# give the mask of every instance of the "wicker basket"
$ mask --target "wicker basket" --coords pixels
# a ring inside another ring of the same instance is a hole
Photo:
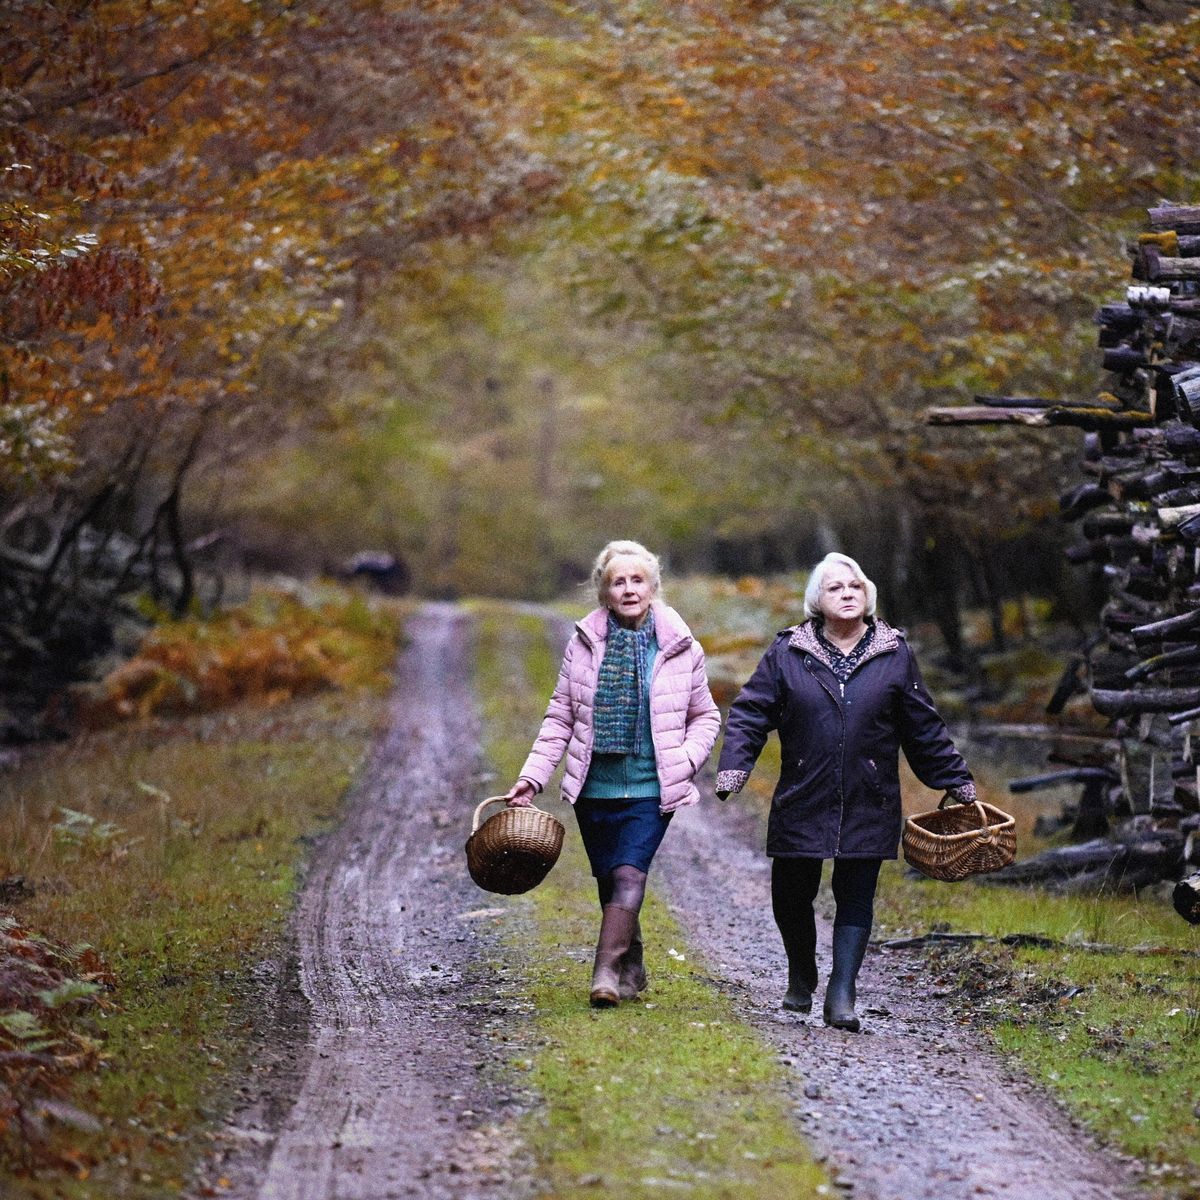
[[[937,809],[907,818],[903,834],[903,852],[906,861],[925,875],[942,881],[955,882],[973,875],[997,870],[1011,863],[1015,857],[1016,839],[1014,818],[998,808],[980,801],[948,804],[945,797]]]
[[[506,807],[480,824],[482,811],[490,804],[505,803],[503,795],[482,800],[474,812],[471,835],[465,845],[469,874],[478,886],[490,892],[509,895],[524,893],[540,883],[557,861],[562,847],[565,829],[558,819],[534,806]]]

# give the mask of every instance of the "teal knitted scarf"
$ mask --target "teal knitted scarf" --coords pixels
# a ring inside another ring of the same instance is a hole
[[[650,643],[654,636],[654,617],[651,611],[639,629],[625,629],[609,612],[607,642],[597,681],[594,715],[594,751],[598,753],[640,754],[642,750],[638,717],[641,706],[649,690],[646,668]]]

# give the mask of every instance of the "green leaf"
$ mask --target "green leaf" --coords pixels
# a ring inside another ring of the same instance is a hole
[[[48,1009],[59,1009],[74,1001],[90,999],[101,991],[100,986],[94,982],[79,980],[66,980],[54,989],[35,992],[37,997]]]
[[[0,1014],[0,1029],[19,1041],[28,1042],[37,1039],[43,1039],[49,1036],[49,1032],[32,1013],[22,1010],[18,1010],[10,1013]]]

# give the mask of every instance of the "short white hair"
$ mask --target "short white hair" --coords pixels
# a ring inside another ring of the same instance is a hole
[[[810,619],[821,615],[819,601],[825,577],[834,566],[848,567],[855,577],[864,583],[866,594],[866,616],[874,616],[876,612],[877,596],[877,587],[865,574],[857,562],[847,555],[837,552],[830,552],[812,570],[807,583],[804,596],[804,614]]]
[[[609,542],[597,556],[591,574],[591,581],[599,602],[602,606],[606,603],[603,593],[608,581],[609,567],[613,559],[623,555],[636,558],[644,568],[652,589],[652,595],[657,596],[661,586],[661,566],[658,557],[640,543],[630,540],[615,540]]]

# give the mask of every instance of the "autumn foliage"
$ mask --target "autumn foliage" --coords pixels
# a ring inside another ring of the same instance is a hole
[[[630,528],[714,558],[721,539],[788,539],[823,519],[842,540],[871,537],[910,560],[928,543],[964,542],[982,574],[1010,538],[1047,519],[1068,450],[1017,451],[1005,432],[965,445],[919,425],[925,405],[995,391],[1062,397],[1086,393],[1098,376],[1091,312],[1125,274],[1121,243],[1157,197],[1196,198],[1199,17],[1193,6],[937,2],[810,5],[722,0],[595,6],[387,0],[114,0],[101,6],[17,0],[1,31],[0,337],[6,345],[0,404],[1,656],[13,676],[103,652],[112,598],[142,589],[181,614],[201,589],[192,560],[253,530],[258,547],[285,539],[297,508],[308,527],[367,496],[373,523],[418,557],[418,585],[441,592],[486,587],[497,560],[514,562],[514,584],[552,591],[600,526]],[[461,316],[486,275],[504,280],[513,312],[479,317],[495,350],[467,370]],[[502,359],[515,344],[560,388],[506,385]],[[413,337],[434,315],[449,351],[434,362]],[[632,346],[639,358],[622,380],[601,370]],[[264,461],[277,478],[244,506]],[[851,518],[887,496],[886,521]],[[718,501],[705,476],[737,481]],[[256,465],[221,488],[231,463]],[[311,456],[290,480],[289,456]]]
[[[804,437],[827,438],[843,473],[878,489],[898,482],[911,508],[956,508],[987,524],[999,495],[1024,516],[1037,516],[1042,476],[1001,436],[970,457],[918,426],[920,409],[938,395],[996,391],[1063,396],[1088,385],[1098,372],[1090,317],[1098,299],[1125,278],[1122,239],[1141,227],[1143,207],[1161,195],[1194,196],[1200,139],[1190,115],[1197,99],[1200,16],[1179,4],[1168,18],[1120,26],[1086,18],[1074,5],[879,2],[812,6],[696,0],[602,23],[577,14],[574,44],[562,40],[539,58],[538,83],[559,93],[549,129],[572,166],[566,199],[586,225],[587,278],[599,312],[646,318],[692,355],[691,397],[750,423],[764,421],[814,459]]]
[[[88,947],[68,947],[25,927],[12,917],[0,915],[0,1163],[9,1168],[30,1170],[42,1164],[78,1169],[84,1164],[72,1150],[54,1147],[53,1130],[59,1122],[87,1129],[95,1120],[67,1102],[73,1076],[98,1067],[102,1057],[100,1043],[86,1032],[86,1015],[103,1005],[112,977],[94,950]]]
[[[472,59],[471,5],[216,0],[203,6],[172,0],[151,5],[127,0],[91,7],[25,0],[9,7],[0,53],[6,102],[0,124],[5,173],[0,329],[8,346],[5,402],[41,412],[77,455],[91,419],[118,405],[148,422],[167,413],[182,421],[237,397],[225,412],[244,421],[261,393],[263,362],[296,354],[361,298],[375,276],[394,269],[423,240],[480,227],[546,184],[511,150],[492,145],[487,125],[498,82],[483,87]],[[15,441],[0,466],[38,477],[70,462],[50,455],[50,444],[29,443],[25,460],[14,457]]]
[[[182,614],[196,597],[195,526],[182,499],[188,479],[326,419],[327,382],[354,352],[353,325],[379,282],[413,261],[429,241],[479,232],[536,204],[554,178],[517,140],[500,137],[493,123],[508,86],[503,73],[481,73],[477,56],[490,10],[487,4],[396,4],[367,0],[220,0],[200,6],[185,0],[123,0],[84,6],[52,0],[20,0],[6,6],[0,37],[0,328],[0,599],[8,617],[0,626],[0,665],[12,679],[65,664],[67,673],[106,649],[114,604],[139,589]]]
[[[440,591],[559,589],[613,529],[634,529],[690,567],[756,572],[811,563],[819,525],[912,595],[959,586],[943,570],[964,549],[963,578],[1059,560],[1029,543],[1031,530],[1054,539],[1059,478],[1075,461],[1073,446],[994,433],[967,444],[921,423],[925,407],[985,392],[1082,399],[1101,377],[1092,313],[1124,285],[1124,246],[1157,196],[1196,197],[1200,142],[1194,120],[1200,23],[1192,5],[953,3],[690,3],[496,7],[482,77],[513,81],[504,126],[542,157],[561,181],[530,221],[508,222],[477,243],[432,246],[423,274],[380,284],[366,363],[346,379],[354,420],[293,455],[276,448],[256,514],[269,528],[387,528],[390,517],[422,587]],[[1030,569],[1018,586],[1055,588]]]
[[[146,635],[136,653],[96,684],[75,686],[65,702],[73,723],[95,729],[130,719],[206,712],[243,702],[271,705],[332,688],[385,687],[398,635],[396,617],[373,609],[361,597],[336,593],[312,597],[262,588],[246,602],[203,620],[194,618],[159,623]]]

